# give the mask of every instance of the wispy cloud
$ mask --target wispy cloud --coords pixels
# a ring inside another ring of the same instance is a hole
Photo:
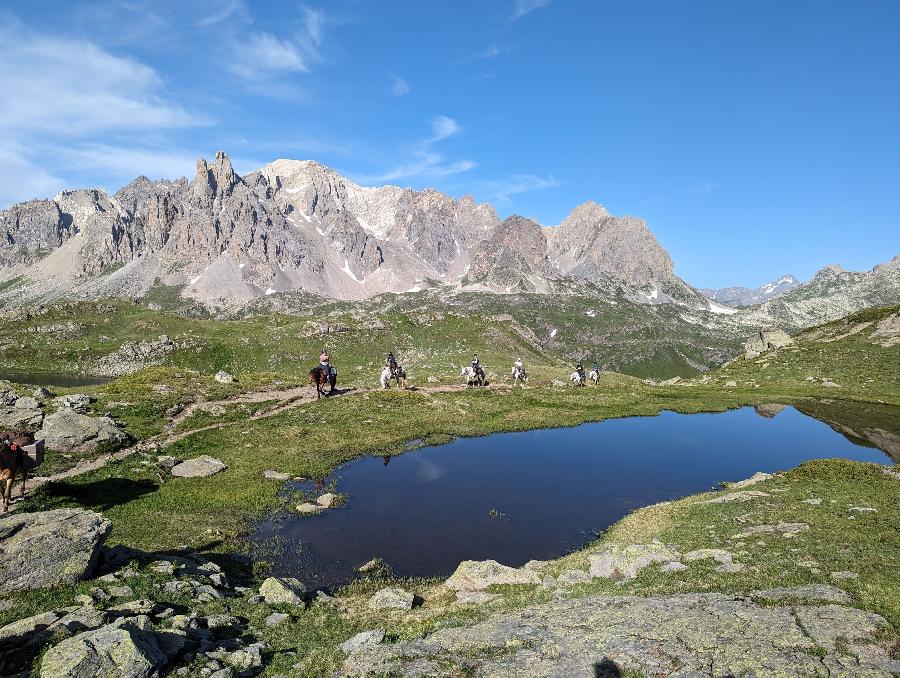
[[[297,72],[307,73],[311,71],[311,65],[321,60],[321,49],[326,21],[325,13],[302,5],[299,26],[292,32],[277,36],[269,32],[256,32],[238,37],[234,48],[238,57],[232,65],[233,72],[239,76],[248,80],[257,80],[270,79]]]
[[[239,59],[234,62],[233,69],[236,74],[249,79],[269,75],[294,72],[308,72],[309,70],[297,45],[288,40],[282,40],[269,33],[254,33],[241,46],[238,51]]]
[[[207,27],[222,23],[236,15],[245,13],[246,9],[243,0],[231,0],[228,2],[224,2],[211,13],[202,18],[197,22],[200,27]]]
[[[547,6],[551,0],[516,0],[514,12],[510,19],[514,21],[537,9]]]
[[[0,99],[0,203],[5,204],[34,197],[51,195],[67,185],[63,178],[69,168],[75,174],[93,176],[109,171],[137,169],[142,161],[133,149],[138,138],[154,138],[157,145],[165,145],[165,135],[175,131],[213,124],[206,116],[188,111],[170,97],[159,74],[153,69],[133,59],[115,55],[87,40],[69,38],[32,31],[13,19],[0,18],[0,89],[11,94]],[[154,166],[163,174],[169,174],[174,165],[171,153],[163,152]],[[127,162],[129,148],[132,162]]]
[[[410,88],[407,82],[401,77],[393,73],[389,73],[391,80],[391,95],[395,97],[404,96],[410,92]]]
[[[22,26],[0,25],[0,88],[9,94],[0,99],[0,132],[36,133],[43,132],[55,135],[78,135],[100,131],[183,128],[208,124],[207,117],[188,112],[165,97],[162,81],[156,71],[132,59],[113,55],[90,42],[28,32]]]
[[[468,56],[464,61],[471,61],[489,59],[495,58],[501,54],[500,48],[495,45],[491,45],[483,50],[474,53]]]
[[[512,174],[502,179],[484,181],[480,183],[482,193],[488,201],[500,205],[509,204],[511,197],[523,193],[556,187],[562,184],[552,176],[543,177],[530,174]]]
[[[455,119],[439,114],[431,119],[431,135],[424,139],[409,146],[405,158],[384,172],[370,175],[356,176],[357,180],[363,183],[380,183],[405,179],[429,177],[444,177],[469,171],[477,166],[476,162],[466,159],[448,161],[446,157],[435,149],[436,145],[442,141],[462,133],[462,128]]]

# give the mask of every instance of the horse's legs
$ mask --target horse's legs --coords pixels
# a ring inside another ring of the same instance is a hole
[[[20,498],[24,498],[26,486],[26,482],[28,477],[28,470],[23,464],[22,473],[22,480],[20,492]]]
[[[13,476],[8,476],[5,480],[3,492],[3,507],[4,513],[8,512],[10,503],[12,485],[13,483]]]

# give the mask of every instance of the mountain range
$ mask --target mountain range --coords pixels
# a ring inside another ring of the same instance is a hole
[[[749,306],[767,301],[780,295],[801,284],[799,280],[790,274],[786,274],[755,289],[740,286],[715,289],[703,288],[698,289],[703,295],[712,300],[731,307],[742,307]]]
[[[66,190],[52,199],[24,201],[0,213],[0,306],[43,304],[57,299],[142,298],[159,286],[213,310],[235,309],[285,293],[301,292],[338,300],[362,300],[385,294],[423,291],[502,293],[575,293],[614,304],[617,298],[644,305],[675,303],[690,313],[707,311],[706,322],[779,323],[796,328],[873,305],[900,302],[900,259],[863,273],[848,273],[829,266],[804,285],[788,275],[757,290],[698,291],[675,275],[673,261],[640,218],[614,216],[592,200],[576,207],[558,226],[548,227],[520,215],[501,220],[493,207],[466,196],[458,200],[432,189],[419,191],[395,186],[363,187],[316,161],[277,160],[243,177],[236,174],[226,153],[218,152],[213,162],[198,160],[194,179],[150,180],[142,175],[112,195],[101,189]],[[756,304],[746,312],[731,307]]]
[[[371,188],[358,185],[315,161],[277,160],[242,178],[235,173],[227,155],[220,152],[211,164],[199,159],[194,180],[153,181],[141,176],[111,196],[99,189],[64,191],[51,200],[31,200],[0,212],[0,277],[11,282],[4,291],[30,303],[58,298],[92,298],[108,295],[141,297],[158,281],[210,306],[237,304],[278,292],[302,290],[330,298],[349,300],[418,290],[434,285],[495,292],[548,292],[579,281],[620,287],[625,294],[651,304],[676,299],[697,308],[709,308],[710,302],[674,274],[672,261],[643,221],[630,217],[618,218],[593,201],[580,205],[557,227],[549,228],[517,215],[501,221],[493,207],[467,197],[457,200],[432,189],[419,191],[391,186]]]

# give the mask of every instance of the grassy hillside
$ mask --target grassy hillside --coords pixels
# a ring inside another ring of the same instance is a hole
[[[429,375],[442,381],[455,380],[459,368],[477,351],[487,366],[505,376],[515,357],[522,357],[533,369],[535,378],[550,382],[559,368],[580,359],[596,358],[605,368],[638,376],[686,376],[721,363],[736,353],[745,332],[723,323],[714,314],[690,313],[675,305],[652,306],[635,304],[623,298],[611,302],[590,296],[572,296],[465,294],[443,300],[435,291],[415,294],[389,295],[362,302],[327,302],[306,296],[284,300],[270,299],[251,307],[252,317],[229,319],[200,318],[173,299],[137,304],[115,300],[66,304],[34,311],[24,317],[10,311],[21,332],[0,339],[0,369],[91,373],[100,357],[108,355],[125,342],[145,341],[166,333],[180,348],[167,359],[167,365],[213,373],[221,368],[234,373],[273,371],[288,375],[304,374],[325,347],[332,353],[345,383],[362,384],[378,379],[373,370],[392,349],[421,382]]]

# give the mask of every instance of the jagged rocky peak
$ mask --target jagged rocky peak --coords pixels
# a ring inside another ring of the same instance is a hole
[[[475,249],[468,276],[471,281],[510,290],[536,291],[546,287],[545,282],[555,276],[548,257],[548,243],[540,224],[521,216],[513,215],[501,222],[489,239]]]
[[[195,185],[206,185],[215,197],[230,196],[235,186],[241,180],[234,171],[230,159],[224,151],[217,151],[213,165],[208,164],[206,160],[202,158],[198,159],[196,167],[197,171]]]
[[[643,220],[628,216],[615,218],[601,205],[592,200],[579,205],[558,227],[548,229],[550,241],[550,256],[562,275],[594,280],[604,276],[609,276],[637,286],[673,281],[674,277],[673,263],[670,256],[660,245]]]

